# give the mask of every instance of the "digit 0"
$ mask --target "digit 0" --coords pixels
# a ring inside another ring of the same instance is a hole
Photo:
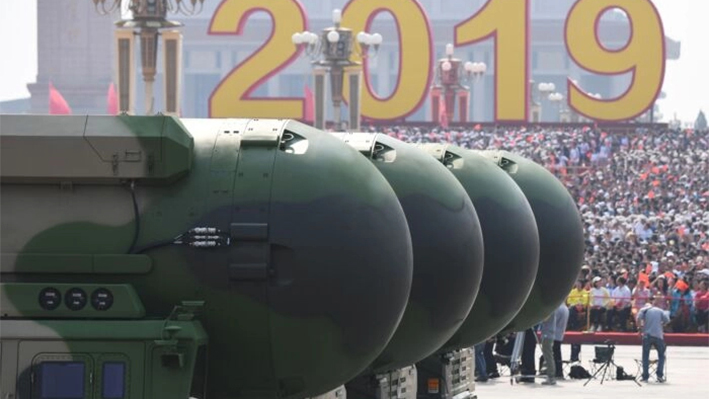
[[[570,55],[578,65],[585,69],[599,74],[614,75],[632,72],[632,82],[626,91],[619,97],[607,100],[594,99],[569,80],[569,105],[580,114],[595,120],[620,121],[636,117],[652,106],[661,89],[664,77],[665,61],[665,45],[663,28],[659,14],[650,0],[579,0],[572,8],[566,22],[565,35],[567,48]],[[626,46],[619,50],[609,50],[600,43],[598,36],[598,24],[603,14],[611,8],[620,8],[627,14],[631,28],[631,37]]]
[[[417,0],[352,0],[345,7],[342,13],[342,25],[351,28],[355,34],[361,31],[368,31],[374,19],[379,13],[388,12],[393,16],[399,33],[399,74],[395,88],[390,96],[383,98],[377,95],[371,85],[367,71],[366,58],[364,62],[364,71],[365,89],[362,93],[361,110],[363,117],[379,120],[388,120],[404,118],[418,109],[425,100],[432,77],[432,37],[429,21],[423,8]],[[344,97],[348,99],[349,85],[345,82]],[[360,61],[361,57],[355,52],[350,59]]]
[[[271,1],[255,0],[224,0],[214,14],[209,27],[209,35],[241,35],[244,27],[250,15],[258,11],[264,11],[270,15],[273,25],[270,37],[257,51],[232,70],[219,84],[212,93],[209,100],[209,117],[248,117],[275,118],[292,118],[299,119],[304,116],[304,98],[253,98],[249,95],[269,78],[291,63],[298,55],[299,50],[291,43],[291,34],[306,30],[306,16],[301,4],[296,0]]]
[[[475,15],[457,25],[455,29],[455,45],[460,46],[476,43],[492,37],[495,39],[495,119],[499,121],[527,121],[528,117],[529,45],[529,0],[489,0]]]

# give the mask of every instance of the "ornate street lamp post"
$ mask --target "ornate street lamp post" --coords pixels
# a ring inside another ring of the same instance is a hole
[[[315,83],[315,128],[325,129],[325,96],[326,76],[329,72],[330,89],[334,112],[334,121],[337,130],[342,127],[341,106],[344,100],[343,93],[344,79],[346,75],[350,87],[349,104],[349,129],[359,129],[360,121],[361,63],[350,60],[353,51],[358,51],[363,58],[376,55],[383,39],[380,33],[370,34],[363,31],[354,36],[352,30],[341,26],[341,12],[338,8],[333,13],[333,22],[334,26],[323,29],[319,35],[311,32],[297,32],[292,35],[293,44],[305,50],[305,54],[310,57],[314,69]],[[360,46],[359,51],[355,45],[355,40]]]
[[[174,28],[162,34],[165,48],[165,113],[179,114],[179,92],[181,45],[181,34],[174,29],[183,25],[179,22],[167,20],[167,13],[194,15],[201,12],[204,0],[92,0],[98,13],[105,15],[118,10],[127,10],[132,14],[132,18],[119,20],[115,24],[119,29],[116,33],[118,52],[118,81],[119,111],[132,113],[134,99],[132,85],[134,36],[138,35],[140,42],[140,53],[143,79],[145,84],[145,100],[146,114],[154,114],[154,101],[153,85],[155,80],[158,49],[158,40],[161,30]]]
[[[454,48],[452,44],[446,44],[446,57],[439,59],[436,66],[435,73],[435,79],[431,89],[431,105],[433,121],[437,123],[441,123],[441,113],[445,116],[448,121],[452,121],[455,114],[456,98],[459,99],[460,110],[459,114],[461,122],[467,122],[468,116],[470,89],[465,83],[472,83],[480,79],[486,71],[487,67],[485,63],[471,62],[464,62],[460,59],[454,57]]]
[[[546,99],[555,91],[556,87],[554,83],[548,83],[544,82],[539,84],[537,88],[539,93],[539,114],[538,118],[539,118],[538,122],[542,122],[543,116],[543,105],[544,99]]]
[[[558,116],[560,122],[570,122],[568,117],[565,113],[565,108],[563,104],[564,97],[561,93],[555,92],[548,95],[548,99],[556,109],[558,106]]]

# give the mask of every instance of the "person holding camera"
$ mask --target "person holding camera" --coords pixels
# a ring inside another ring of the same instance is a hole
[[[657,352],[658,356],[657,379],[659,383],[665,382],[664,373],[665,354],[666,346],[664,342],[663,327],[670,322],[669,314],[658,306],[663,298],[659,297],[653,297],[653,303],[641,309],[638,314],[638,321],[640,332],[642,336],[642,364],[643,368],[642,375],[642,381],[647,383],[649,376],[649,352],[653,346]]]

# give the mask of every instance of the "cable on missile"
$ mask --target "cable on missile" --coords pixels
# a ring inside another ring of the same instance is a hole
[[[204,249],[228,246],[231,244],[231,238],[229,234],[213,227],[195,227],[171,239],[156,242],[135,250],[131,253],[137,254],[161,247],[171,245],[186,245],[191,247]]]
[[[130,184],[130,188],[133,206],[134,214],[135,226],[133,239],[127,253],[130,254],[134,252],[135,246],[137,243],[140,231],[140,215],[136,197],[135,190],[135,180],[132,180]]]

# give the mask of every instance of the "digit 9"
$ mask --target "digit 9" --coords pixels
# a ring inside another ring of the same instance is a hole
[[[590,96],[569,79],[569,105],[577,112],[593,120],[619,121],[631,119],[638,116],[652,106],[662,87],[665,65],[665,46],[663,26],[658,12],[650,0],[578,0],[572,8],[567,18],[565,29],[565,37],[568,53],[579,66],[591,72],[606,75],[618,75],[632,72],[632,80],[627,90],[617,98],[600,100]],[[614,8],[621,8],[627,15],[630,23],[631,33],[628,43],[622,48],[617,50],[607,49],[600,43],[598,32],[600,20],[605,12]]]

